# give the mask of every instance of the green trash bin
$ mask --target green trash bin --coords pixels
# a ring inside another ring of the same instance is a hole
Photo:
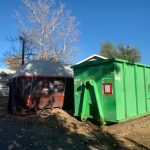
[[[101,120],[104,125],[107,122],[119,122],[127,120],[143,115],[150,114],[150,66],[148,66],[136,63],[129,63],[128,61],[116,59],[109,59],[101,60],[98,59],[94,61],[86,61],[79,64],[73,66],[74,72],[74,103],[75,109],[74,116],[80,116],[83,121],[90,117]]]

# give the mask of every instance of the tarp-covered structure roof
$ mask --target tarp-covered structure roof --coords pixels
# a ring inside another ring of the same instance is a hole
[[[49,61],[37,60],[33,60],[26,63],[19,68],[13,76],[13,77],[24,76],[46,76],[63,77],[73,77],[73,71],[70,67],[70,66],[57,62]]]

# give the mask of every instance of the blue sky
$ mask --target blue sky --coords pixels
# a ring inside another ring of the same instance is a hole
[[[142,63],[150,65],[150,16],[150,0],[60,0],[66,4],[66,8],[71,10],[73,15],[75,16],[80,24],[79,28],[81,35],[78,45],[80,49],[80,51],[73,61],[75,62],[79,61],[95,53],[99,53],[100,48],[100,44],[105,41],[111,41],[115,44],[123,43],[132,46],[137,47],[141,50],[142,58]],[[1,0],[0,3],[0,58],[3,52],[9,48],[10,43],[6,41],[6,37],[12,36],[17,34],[17,24],[13,17],[14,10],[18,10],[21,5],[21,0]],[[0,67],[4,67],[1,63]]]

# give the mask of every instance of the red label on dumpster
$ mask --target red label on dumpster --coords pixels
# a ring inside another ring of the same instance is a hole
[[[112,94],[112,83],[105,83],[103,84],[104,94]]]

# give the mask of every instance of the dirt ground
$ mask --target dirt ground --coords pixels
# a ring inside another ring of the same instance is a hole
[[[138,150],[150,149],[150,115],[145,116],[128,121],[117,124],[106,126],[101,126],[96,122],[91,122],[91,120],[85,121],[87,122],[82,122],[76,118],[72,115],[73,113],[59,109],[38,111],[36,114],[28,116],[14,116],[7,114],[6,107],[7,109],[7,98],[0,97],[0,102],[0,136],[0,148],[13,149],[14,145],[10,147],[12,144],[4,142],[9,136],[12,137],[13,132],[19,133],[17,134],[21,134],[18,128],[28,129],[26,135],[24,131],[23,136],[31,136],[27,134],[35,135],[35,138],[42,138],[44,144],[39,143],[41,147],[37,146],[42,149],[84,149],[94,150],[99,149],[127,149],[131,150],[140,149]],[[19,149],[25,148],[27,143],[20,141],[19,145],[23,145]],[[37,147],[31,142],[32,147],[29,148],[35,149]],[[18,138],[16,139],[11,138],[12,141],[17,141]],[[38,131],[38,135],[34,134]],[[41,133],[45,134],[41,137]],[[9,131],[9,134],[5,133]],[[7,124],[9,126],[7,129]],[[51,141],[49,144],[49,139]],[[8,147],[5,146],[8,144]],[[14,126],[14,128],[10,127]],[[62,137],[62,141],[60,140]],[[49,136],[54,135],[56,136]]]

